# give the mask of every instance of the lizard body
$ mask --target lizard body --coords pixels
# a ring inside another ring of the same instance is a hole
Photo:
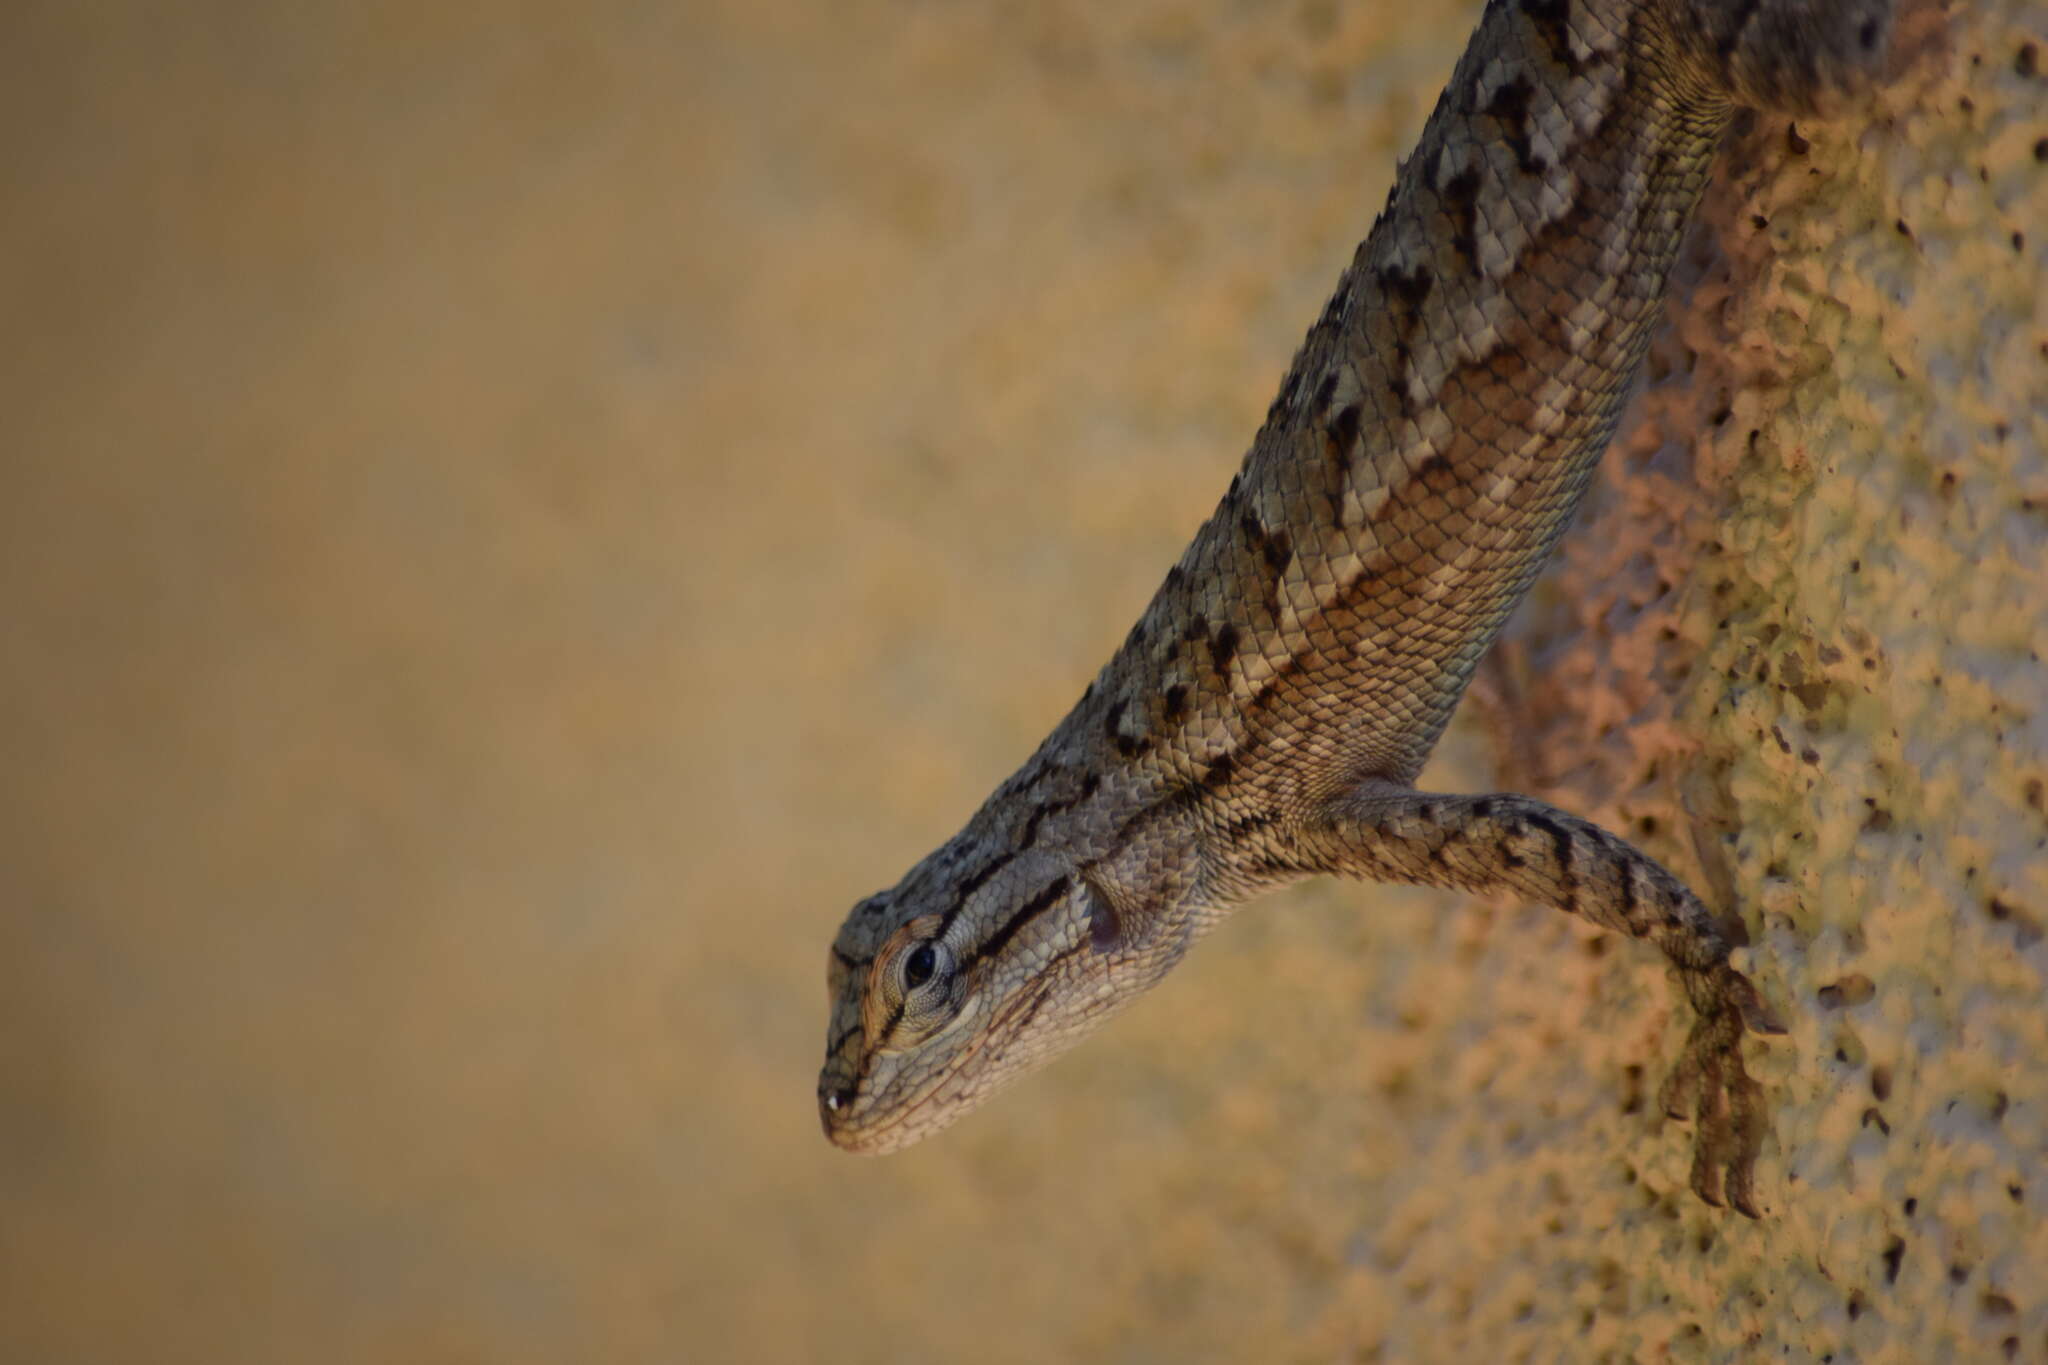
[[[1599,827],[1524,796],[1431,796],[1411,787],[1479,661],[1561,536],[1614,429],[1721,134],[1738,103],[1807,113],[1873,74],[1889,33],[1889,0],[1492,0],[1375,225],[1298,354],[1239,473],[1119,649],[1060,725],[951,840],[848,915],[827,964],[832,1009],[818,1102],[827,1136],[850,1150],[888,1151],[925,1137],[1068,1046],[1155,982],[1234,904],[1319,872],[1527,896],[1654,942],[1677,966],[1697,1022],[1662,1097],[1669,1112],[1699,1119],[1692,1186],[1705,1199],[1755,1213],[1752,1172],[1764,1129],[1761,1094],[1740,1058],[1743,1031],[1779,1031],[1752,985],[1729,965],[1730,935],[1696,895],[1646,855]]]

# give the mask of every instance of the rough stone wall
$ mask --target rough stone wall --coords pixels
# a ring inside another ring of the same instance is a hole
[[[2048,9],[2011,0],[1973,6],[1873,116],[1747,135],[1698,239],[1640,420],[1490,683],[1504,748],[1461,719],[1427,779],[1449,790],[1516,784],[1631,829],[1746,917],[1752,969],[1793,1032],[1755,1052],[1775,1118],[1754,1225],[1685,1194],[1689,1136],[1646,1104],[1682,1027],[1656,959],[1548,911],[1391,889],[1314,883],[1245,911],[1106,1034],[931,1144],[874,1162],[831,1151],[814,1127],[825,947],[846,906],[942,839],[1043,734],[1116,642],[1222,487],[1468,33],[1476,6],[1132,0],[1113,5],[845,0],[258,6],[196,0],[177,11],[28,3],[0,17],[0,284],[7,493],[0,501],[0,743],[14,779],[0,800],[0,1359],[11,1361],[2048,1360],[2045,732]]]
[[[1808,127],[1761,119],[1731,146],[1639,423],[1610,455],[1600,508],[1571,543],[1501,671],[1501,694],[1520,721],[1514,757],[1554,798],[1646,835],[1746,917],[1755,937],[1750,959],[1769,996],[1793,1012],[1791,1037],[1759,1052],[1777,1127],[1770,1218],[1757,1228],[1721,1228],[1723,1250],[1695,1266],[1709,1294],[1763,1293],[1770,1307],[1740,1332],[1702,1323],[1708,1354],[1917,1360],[2048,1359],[2048,943],[2048,595],[2048,73],[2048,10],[2020,4],[1911,14],[1905,41],[1914,65],[1870,117]]]

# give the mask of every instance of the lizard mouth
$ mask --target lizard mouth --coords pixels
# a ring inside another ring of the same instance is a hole
[[[939,1110],[939,1122],[930,1122],[931,1115],[924,1112],[927,1099],[945,1081],[943,1076],[929,1083],[922,1092],[900,1106],[892,1106],[886,1116],[879,1114],[871,1096],[867,1103],[852,1084],[828,1076],[819,1086],[819,1115],[825,1136],[834,1146],[853,1154],[880,1155],[905,1147],[948,1124],[953,1116]]]
[[[891,1054],[865,1051],[858,1031],[849,1036],[824,1067],[818,1086],[819,1115],[824,1134],[835,1146],[853,1153],[879,1155],[909,1146],[950,1125],[979,1103],[979,1096],[961,1103],[959,1090],[962,1076],[982,1054],[1012,1034],[1021,1007],[1027,1019],[1050,989],[1048,984],[1002,1006],[991,1021],[987,996],[982,991],[971,991],[958,1014],[935,1038],[956,1033],[965,1035],[957,1050],[925,1075],[905,1085],[900,1075],[879,1085],[866,1085],[878,1060]]]

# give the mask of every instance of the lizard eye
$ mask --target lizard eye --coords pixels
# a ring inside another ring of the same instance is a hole
[[[900,1050],[928,1038],[959,1016],[967,984],[951,947],[936,936],[944,924],[941,915],[920,916],[902,927],[876,954],[863,1003],[863,1021],[871,1045],[885,1051]]]

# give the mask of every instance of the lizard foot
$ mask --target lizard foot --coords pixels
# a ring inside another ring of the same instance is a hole
[[[1750,1218],[1760,1218],[1754,1191],[1754,1167],[1767,1128],[1761,1087],[1747,1074],[1740,1052],[1744,1032],[1781,1033],[1785,1030],[1747,978],[1723,961],[1710,969],[1685,973],[1686,988],[1698,1015],[1681,1056],[1660,1091],[1659,1103],[1669,1117],[1698,1122],[1690,1186],[1703,1201],[1717,1207],[1727,1204]]]

